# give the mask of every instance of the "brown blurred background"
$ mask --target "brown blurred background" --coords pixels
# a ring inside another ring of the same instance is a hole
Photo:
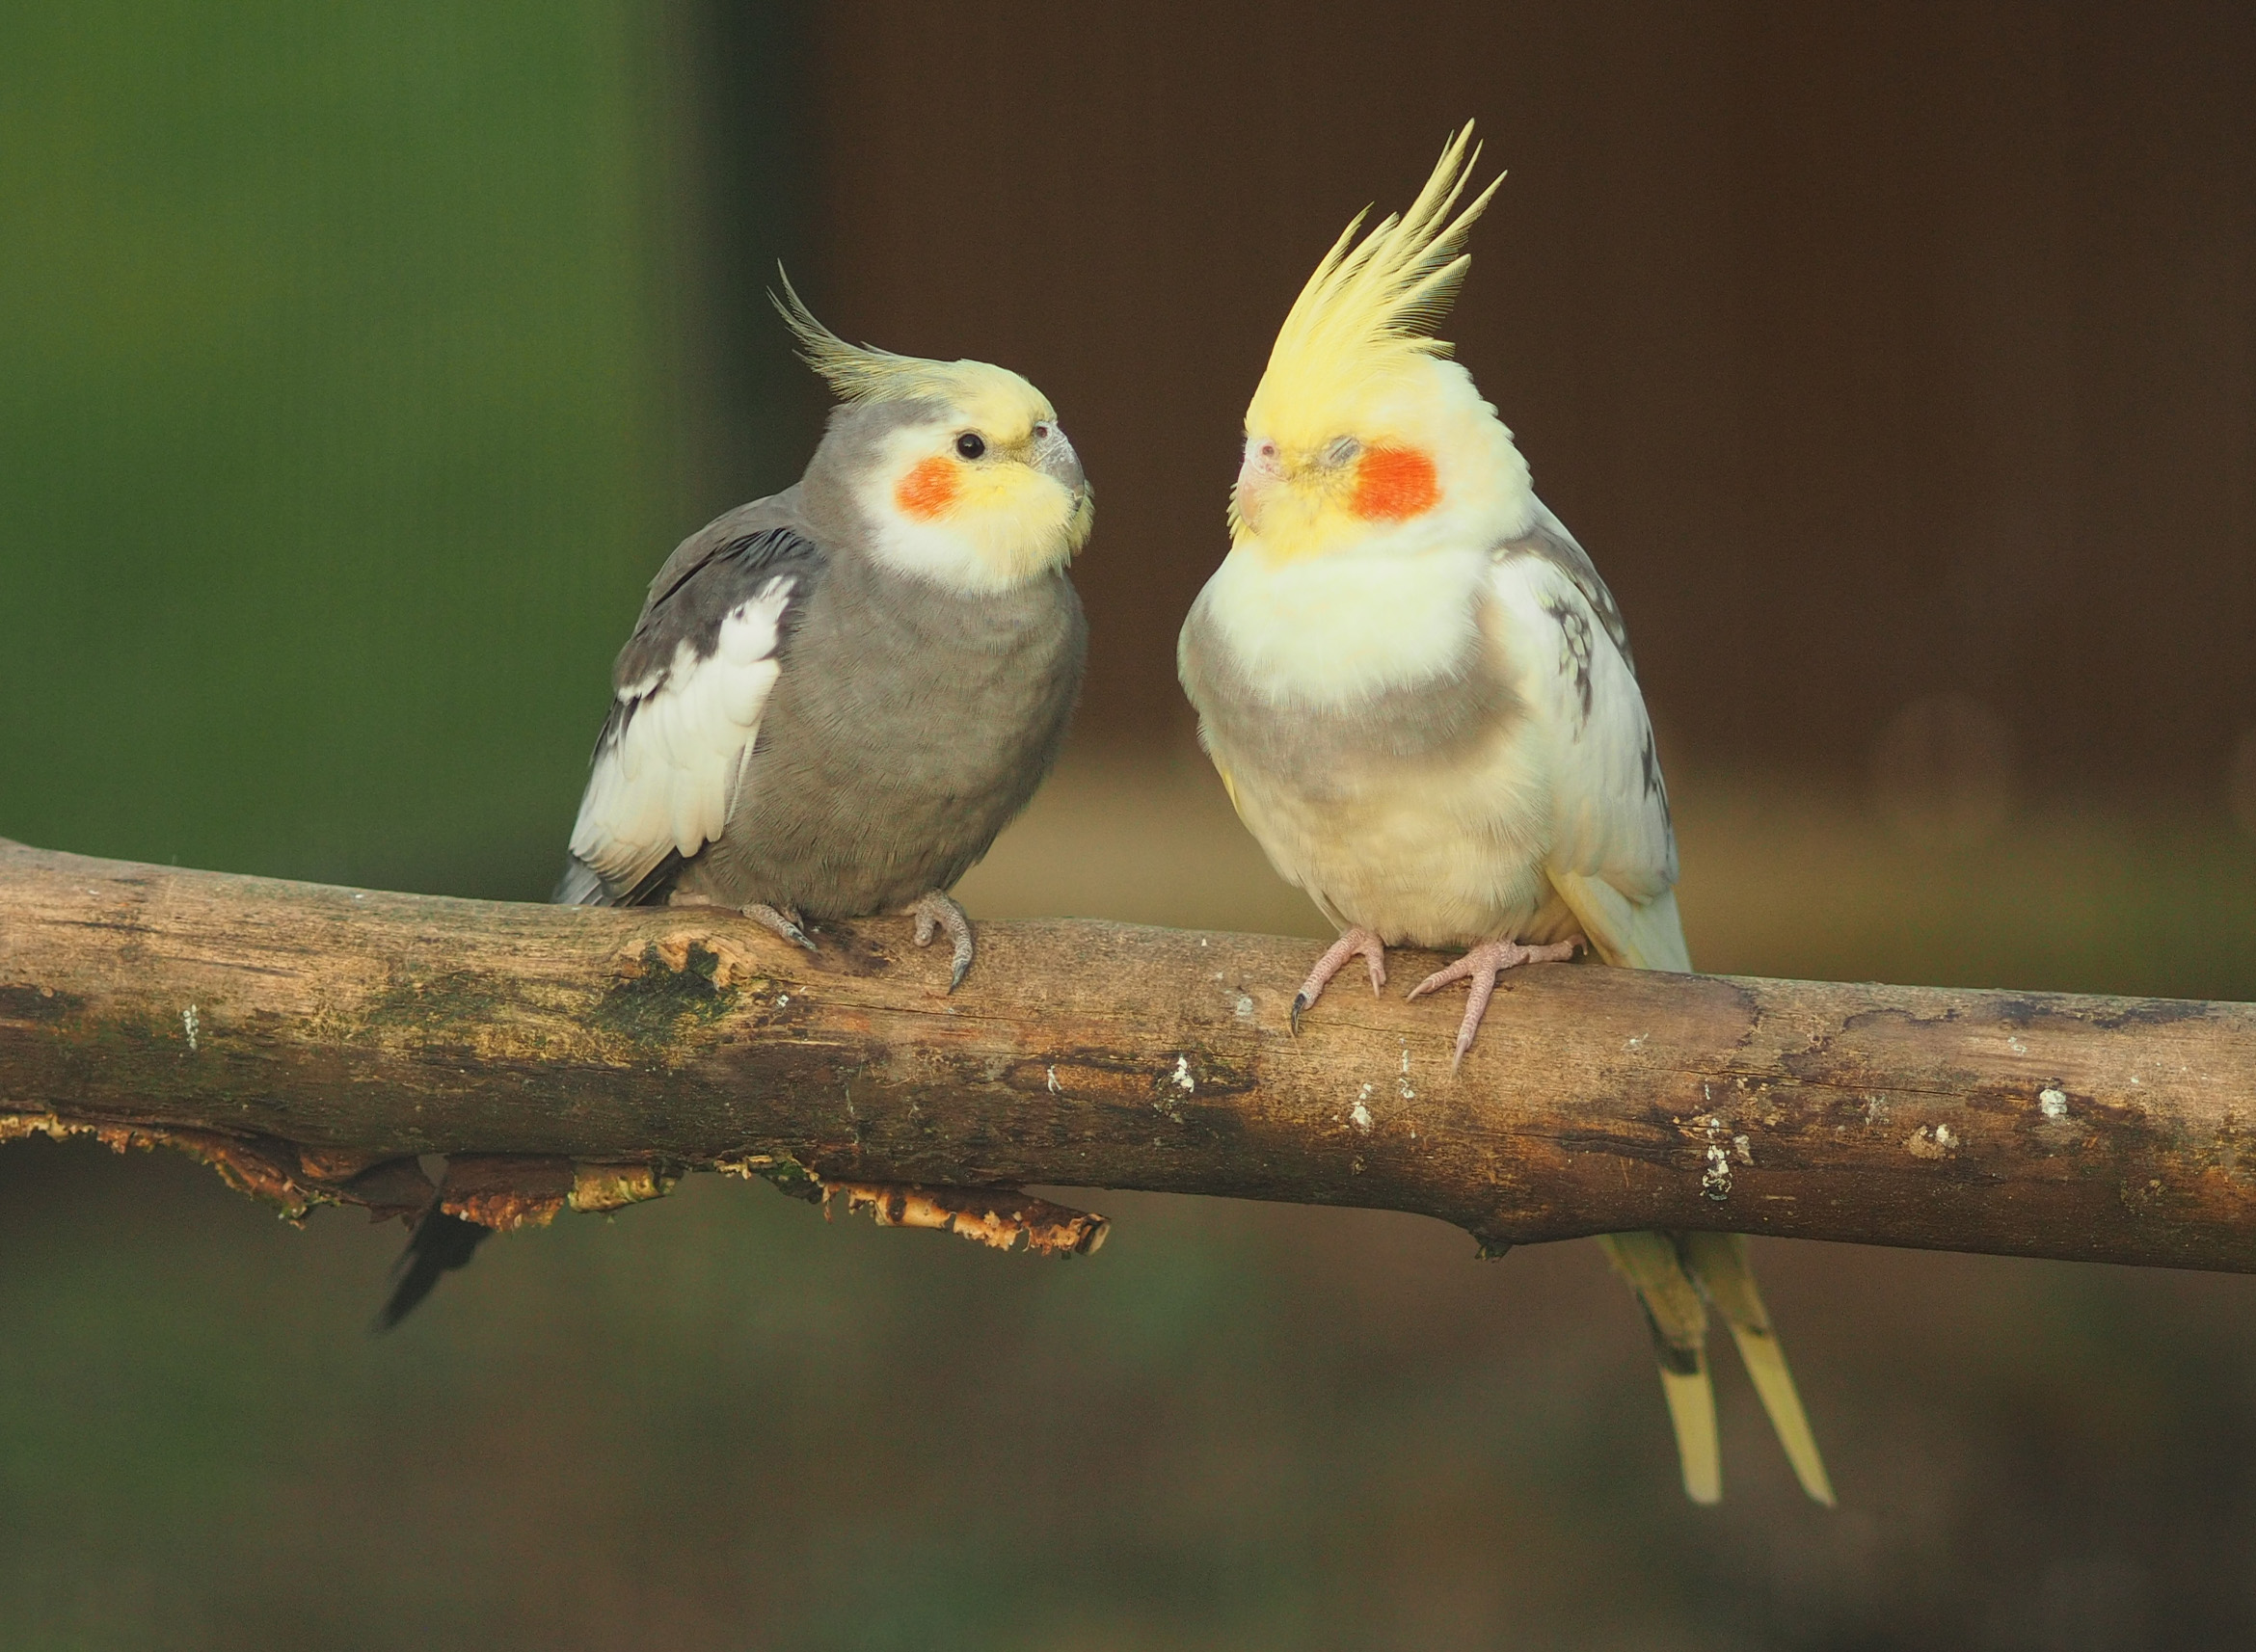
[[[1188,723],[1170,670],[1174,626],[1217,559],[1241,413],[1290,298],[1351,211],[1407,203],[1451,127],[1477,116],[1489,170],[1512,174],[1473,241],[1474,276],[1445,333],[1520,438],[1544,495],[1592,549],[1631,617],[1648,688],[1679,752],[1703,761],[1851,773],[1905,704],[1948,691],[1974,697],[2004,723],[2035,792],[2222,804],[2228,761],[2256,709],[2256,15],[2243,7],[1711,8],[1671,13],[1633,4],[1410,5],[1376,13],[1214,1],[1086,10],[1003,2],[975,9],[836,6],[816,22],[812,280],[835,325],[927,355],[976,354],[1020,365],[1053,393],[1101,486],[1103,537],[1079,573],[1098,623],[1086,729],[1089,737],[1177,737]]]
[[[1742,972],[2256,998],[2256,13],[2230,6],[1657,12],[1620,5],[1111,8],[385,3],[141,8],[105,0],[0,14],[0,835],[84,851],[362,883],[537,899],[551,880],[615,649],[650,571],[681,533],[797,473],[822,411],[760,295],[779,255],[833,327],[897,350],[1004,360],[1052,394],[1099,488],[1099,533],[1075,572],[1094,625],[1094,668],[1066,764],[962,891],[977,917],[1067,913],[1317,935],[1317,915],[1266,870],[1196,754],[1170,668],[1174,626],[1219,555],[1239,415],[1290,296],[1352,211],[1402,203],[1467,116],[1508,171],[1449,333],[1625,604],[1677,800],[1695,957]],[[34,1143],[0,1153],[0,1648],[658,1644],[689,1648],[2209,1648],[2256,1639],[2256,1285],[2247,1280],[1773,1243],[1759,1258],[1843,1499],[1830,1515],[1802,1504],[1726,1355],[1727,1504],[1683,1506],[1641,1324],[1588,1244],[1476,1264],[1462,1235],[1404,1217],[1090,1194],[1117,1224],[1101,1257],[1059,1267],[846,1223],[707,1177],[658,1206],[497,1242],[392,1339],[363,1336],[400,1236],[325,1216],[293,1233],[182,1164]]]

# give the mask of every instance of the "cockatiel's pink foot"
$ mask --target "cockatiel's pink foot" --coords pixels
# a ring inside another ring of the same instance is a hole
[[[1367,961],[1374,995],[1379,994],[1386,978],[1383,942],[1373,930],[1356,926],[1346,931],[1319,960],[1294,998],[1289,1016],[1291,1030],[1297,1035],[1303,1014],[1316,1002],[1330,980],[1343,968],[1349,958],[1359,954]]]
[[[1430,975],[1406,996],[1412,999],[1462,978],[1469,982],[1468,1003],[1456,1041],[1451,1072],[1456,1072],[1472,1044],[1502,972],[1524,964],[1570,961],[1586,943],[1579,935],[1556,944],[1529,947],[1511,941],[1488,942],[1473,948],[1455,963]]]
[[[905,910],[915,920],[914,942],[921,947],[929,946],[937,929],[946,931],[953,945],[952,972],[948,990],[951,994],[960,983],[974,961],[975,951],[972,929],[967,917],[958,904],[945,893],[936,890],[927,893]]]
[[[735,907],[700,893],[676,891],[668,895],[667,904],[672,907],[712,907],[738,912],[757,921],[785,941],[811,952],[818,949],[803,928],[803,920],[795,910],[788,906],[780,908],[757,902]]]

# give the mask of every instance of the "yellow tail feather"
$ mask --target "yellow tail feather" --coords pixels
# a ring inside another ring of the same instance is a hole
[[[1712,1393],[1705,1360],[1705,1308],[1694,1319],[1675,1297],[1678,1290],[1712,1303],[1730,1324],[1738,1351],[1800,1483],[1813,1501],[1832,1507],[1835,1495],[1784,1355],[1759,1296],[1739,1235],[1684,1233],[1606,1236],[1601,1239],[1616,1267],[1637,1292],[1652,1321],[1689,1496],[1696,1502],[1712,1502],[1721,1493]],[[1630,901],[1601,879],[1553,871],[1550,879],[1604,962],[1624,967],[1687,971],[1691,968],[1672,890],[1643,904]]]
[[[1800,1483],[1813,1501],[1831,1507],[1836,1500],[1825,1467],[1779,1343],[1756,1285],[1741,1236],[1716,1233],[1684,1233],[1678,1239],[1686,1266],[1703,1292],[1730,1323],[1738,1351]]]
[[[1598,1236],[1598,1240],[1616,1269],[1633,1291],[1644,1308],[1653,1339],[1666,1400],[1676,1437],[1686,1495],[1696,1504],[1714,1504],[1721,1496],[1720,1438],[1705,1346],[1708,1309],[1667,1235],[1647,1232]]]
[[[1678,1446],[1685,1493],[1691,1502],[1705,1506],[1721,1501],[1720,1439],[1712,1384],[1704,1364],[1696,1373],[1677,1373],[1663,1367],[1660,1374]]]

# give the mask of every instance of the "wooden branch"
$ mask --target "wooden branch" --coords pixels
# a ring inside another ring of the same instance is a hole
[[[656,1196],[686,1168],[734,1168],[806,1193],[844,1189],[888,1218],[1062,1251],[1093,1248],[1102,1222],[1017,1193],[1027,1184],[1112,1186],[1404,1210],[1454,1222],[1490,1247],[1643,1227],[1698,1228],[1900,1245],[2256,1272],[2256,1007],[2230,1004],[1776,981],[1546,967],[1511,977],[1461,1076],[1448,1071],[1454,1006],[1373,997],[1348,973],[1293,1037],[1285,1014],[1311,949],[1304,942],[1086,922],[981,923],[980,960],[960,992],[945,997],[946,957],[912,947],[905,919],[852,924],[810,958],[730,915],[699,910],[588,911],[359,892],[7,848],[0,865],[0,1133],[94,1130],[114,1142],[180,1145],[292,1212],[327,1199],[412,1212],[432,1196],[414,1155],[452,1154],[446,1206],[498,1226]],[[1398,982],[1431,966],[1402,955]]]

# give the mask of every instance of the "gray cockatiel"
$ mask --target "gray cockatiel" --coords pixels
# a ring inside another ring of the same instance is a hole
[[[1325,257],[1289,313],[1247,414],[1245,460],[1231,500],[1232,549],[1195,602],[1182,632],[1178,665],[1206,746],[1240,815],[1280,873],[1306,892],[1342,933],[1295,996],[1294,1026],[1351,957],[1361,955],[1378,989],[1387,944],[1470,949],[1411,990],[1412,999],[1463,978],[1470,988],[1451,1071],[1470,1048],[1502,970],[1568,959],[1586,944],[1609,966],[1690,970],[1673,890],[1679,866],[1666,797],[1621,614],[1588,556],[1533,493],[1525,461],[1465,371],[1431,334],[1469,267],[1462,244],[1496,185],[1451,218],[1470,167],[1469,127],[1452,141],[1413,207],[1356,241],[1358,218]],[[1611,1235],[1602,1242],[1649,1314],[1688,1493],[1702,1503],[1720,1495],[1720,1454],[1705,1346],[1709,1306],[1724,1315],[1803,1486],[1820,1503],[1833,1501],[1822,1463],[1736,1238],[1695,1233]]]
[[[1092,492],[1048,400],[1020,376],[984,362],[926,360],[849,345],[819,325],[787,285],[780,308],[808,360],[842,399],[800,483],[729,513],[683,542],[659,571],[614,672],[615,696],[573,832],[557,902],[587,905],[694,904],[735,907],[793,944],[811,947],[804,925],[887,912],[913,913],[919,946],[942,928],[952,940],[951,992],[974,961],[973,931],[948,892],[1029,801],[1050,770],[1080,690],[1087,627],[1065,568],[1092,528]],[[419,1221],[381,1324],[396,1323],[448,1268],[465,1265],[487,1230],[436,1210]]]

